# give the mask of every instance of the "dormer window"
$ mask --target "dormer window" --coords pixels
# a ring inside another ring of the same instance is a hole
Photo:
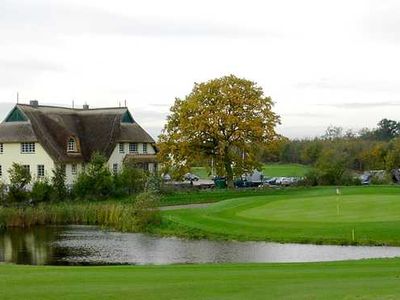
[[[77,143],[75,138],[74,137],[70,137],[68,140],[67,145],[67,152],[78,152],[77,147]]]

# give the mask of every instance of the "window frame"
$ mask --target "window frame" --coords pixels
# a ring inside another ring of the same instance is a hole
[[[45,166],[42,164],[38,164],[37,167],[37,177],[40,178],[44,178],[45,176]]]
[[[34,154],[36,151],[35,142],[22,142],[21,145],[21,154]]]
[[[76,175],[77,173],[77,164],[71,164],[71,173],[72,175]]]
[[[77,141],[75,137],[69,137],[67,141],[67,152],[70,153],[74,153],[78,152]]]
[[[125,152],[125,143],[119,143],[119,153],[124,154]]]
[[[143,142],[142,147],[143,154],[147,154],[148,152],[148,146],[145,142],[144,144]]]
[[[138,152],[138,143],[129,143],[129,153],[132,153],[137,154]],[[136,147],[133,147],[134,146]]]
[[[113,163],[112,167],[112,171],[113,175],[119,174],[118,173],[118,166],[119,168],[118,163]]]
[[[4,152],[4,144],[2,143],[0,143],[0,154],[3,154]]]
[[[23,168],[27,169],[29,173],[31,173],[30,166],[31,165],[22,165]]]

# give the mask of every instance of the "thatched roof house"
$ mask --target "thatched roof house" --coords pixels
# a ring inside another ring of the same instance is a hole
[[[16,161],[26,164],[26,152],[21,150],[31,149],[26,144],[38,144],[51,159],[53,163],[74,164],[83,164],[89,161],[92,154],[96,151],[104,154],[109,160],[110,167],[115,171],[127,155],[141,157],[146,156],[146,163],[155,163],[155,141],[134,119],[126,107],[91,109],[86,105],[81,109],[50,106],[40,106],[37,101],[31,101],[30,105],[22,104],[17,104],[0,125],[0,151],[2,148],[5,155],[8,147]],[[21,144],[21,149],[17,146],[18,153],[7,145]],[[0,165],[8,165],[9,162],[4,161],[4,154],[0,159]]]

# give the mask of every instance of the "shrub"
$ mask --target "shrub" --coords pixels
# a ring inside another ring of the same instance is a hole
[[[3,205],[3,206],[6,205],[7,195],[7,186],[2,182],[0,182],[0,206]]]
[[[161,218],[158,207],[159,203],[159,199],[157,195],[149,192],[145,192],[138,195],[134,200],[132,213],[134,218],[135,226],[137,230],[145,230],[148,226],[161,223]]]
[[[146,185],[146,190],[147,192],[159,194],[162,190],[163,184],[163,179],[158,174],[154,173],[155,174],[152,174],[148,177]]]
[[[113,191],[113,179],[111,174],[106,164],[106,158],[102,155],[98,153],[94,153],[91,159],[85,172],[80,173],[77,179],[74,183],[73,188],[73,193],[75,197],[82,198],[103,198],[112,195]]]
[[[129,195],[142,192],[145,190],[146,182],[147,182],[148,174],[142,169],[138,168],[134,160],[128,160],[123,164],[123,169],[120,175],[121,181],[126,190],[126,193]]]
[[[31,175],[29,170],[20,164],[16,163],[13,163],[11,168],[8,170],[9,174],[10,182],[9,192],[7,197],[9,202],[23,202],[28,200],[29,194],[26,190],[26,186],[30,183],[31,179]]]
[[[65,167],[64,165],[56,164],[54,171],[53,169],[52,186],[54,191],[53,195],[56,201],[57,200],[64,200],[67,196],[67,189],[65,184],[66,176],[65,171]]]
[[[34,182],[34,183],[32,187],[31,196],[32,201],[36,204],[42,202],[49,202],[52,198],[54,195],[54,191],[53,187],[46,178],[45,179]]]

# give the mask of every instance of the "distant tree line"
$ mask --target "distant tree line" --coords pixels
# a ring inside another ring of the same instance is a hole
[[[329,182],[338,181],[348,170],[362,172],[368,170],[385,170],[390,171],[394,169],[400,168],[400,122],[384,119],[378,123],[376,128],[372,129],[363,129],[357,132],[350,130],[345,131],[343,128],[331,126],[327,128],[325,134],[320,137],[309,139],[298,139],[290,140],[284,137],[280,137],[260,151],[260,159],[265,163],[271,162],[294,163],[299,163],[314,166],[316,171],[322,171],[331,170],[331,174],[337,172]]]

